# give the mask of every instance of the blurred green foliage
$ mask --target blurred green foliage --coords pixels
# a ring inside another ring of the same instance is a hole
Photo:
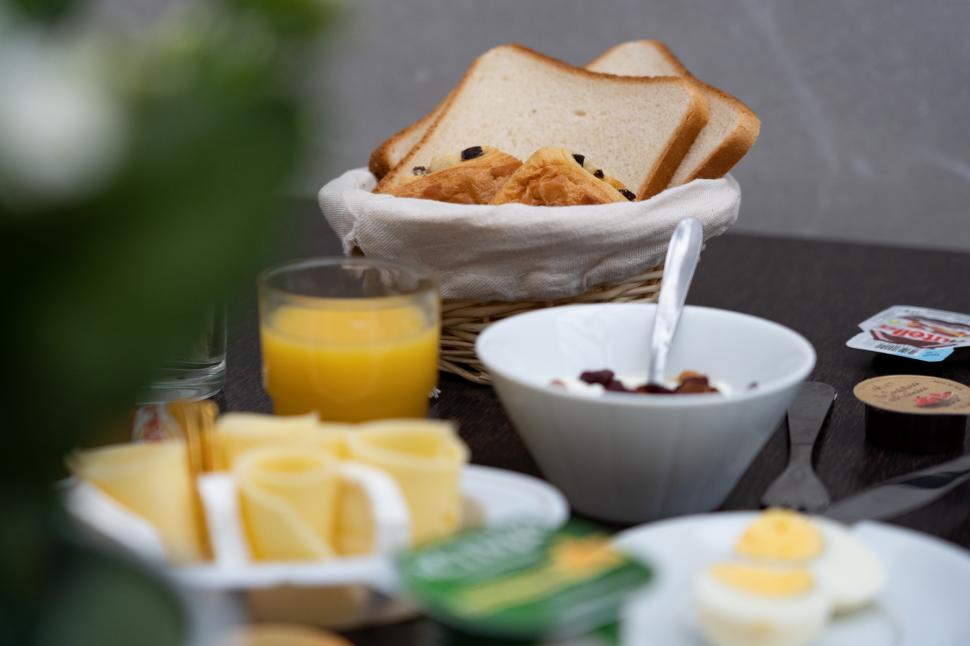
[[[74,447],[87,444],[104,424],[128,412],[136,389],[150,380],[162,364],[191,345],[209,305],[241,289],[266,258],[283,219],[282,195],[312,139],[299,79],[311,59],[314,40],[334,18],[335,5],[325,0],[226,0],[193,5],[137,41],[100,33],[99,46],[114,99],[123,107],[127,130],[123,158],[107,181],[76,199],[34,203],[0,199],[1,352],[4,378],[0,394],[3,446],[0,465],[0,644],[42,643],[36,627],[45,625],[46,639],[75,632],[71,644],[150,643],[112,640],[106,613],[115,613],[122,600],[130,621],[154,628],[153,644],[176,643],[176,631],[161,618],[167,611],[156,603],[146,577],[128,564],[89,551],[58,530],[64,526],[50,484],[62,475],[63,456]],[[50,25],[77,13],[66,0],[16,0],[8,4],[8,14]]]
[[[62,19],[75,4],[74,0],[11,0],[10,3],[21,15],[31,19],[43,21],[51,21]]]

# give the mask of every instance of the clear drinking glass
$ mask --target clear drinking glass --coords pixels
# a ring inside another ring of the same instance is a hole
[[[362,258],[323,258],[297,262],[270,269],[259,277],[260,324],[264,387],[273,401],[275,414],[301,414],[316,411],[323,420],[355,422],[387,418],[427,416],[429,394],[436,385],[440,322],[440,301],[437,282],[427,270],[397,262]]]
[[[192,348],[183,356],[166,364],[155,380],[148,386],[139,391],[137,398],[139,404],[165,402],[176,400],[198,400],[211,397],[223,389],[225,378],[226,354],[226,307],[222,304],[211,306],[207,311],[204,325]]]

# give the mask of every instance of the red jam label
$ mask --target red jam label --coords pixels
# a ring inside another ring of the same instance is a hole
[[[894,306],[858,324],[862,331],[847,342],[848,347],[882,353],[930,362],[938,362],[944,360],[960,347],[970,347],[970,316],[953,312],[910,306]]]

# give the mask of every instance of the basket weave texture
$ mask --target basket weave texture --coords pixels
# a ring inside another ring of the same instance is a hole
[[[475,343],[478,336],[489,324],[515,315],[542,308],[572,304],[656,302],[659,292],[663,266],[658,266],[619,283],[598,286],[580,295],[563,299],[544,301],[500,301],[486,302],[471,300],[444,300],[442,306],[442,325],[439,370],[460,376],[477,384],[490,384],[491,380],[485,368],[476,355]]]

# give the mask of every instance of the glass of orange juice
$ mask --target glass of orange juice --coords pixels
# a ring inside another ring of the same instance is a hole
[[[275,414],[290,415],[316,412],[322,420],[356,422],[385,418],[426,417],[429,394],[436,385],[441,305],[436,281],[428,271],[401,263],[367,258],[325,258],[295,262],[267,270],[259,278],[260,320],[264,386],[273,401]]]

